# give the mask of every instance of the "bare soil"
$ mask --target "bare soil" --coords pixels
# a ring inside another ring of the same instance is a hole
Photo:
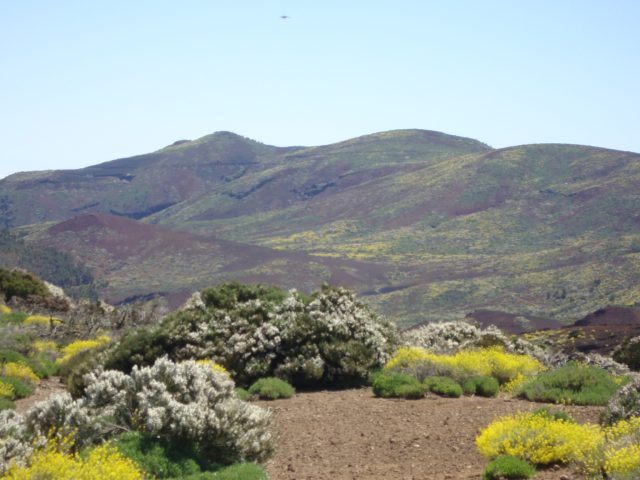
[[[50,378],[42,379],[34,392],[34,394],[27,398],[16,400],[16,411],[21,413],[27,410],[36,403],[46,400],[50,397],[67,391],[65,386],[59,377],[52,377]]]
[[[449,399],[432,396],[419,400],[381,399],[374,397],[370,389],[300,393],[291,399],[257,403],[274,411],[274,427],[279,435],[277,454],[266,465],[271,480],[408,480],[431,479],[437,480],[480,479],[487,460],[478,453],[474,440],[478,433],[496,418],[517,412],[534,410],[544,405],[504,397],[490,399],[475,397]],[[556,467],[537,473],[536,480],[577,480],[583,477],[570,469]],[[597,407],[564,407],[579,422],[589,421],[596,422],[601,409]]]

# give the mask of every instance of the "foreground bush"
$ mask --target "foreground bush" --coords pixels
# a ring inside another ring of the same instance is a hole
[[[517,457],[507,455],[503,455],[497,457],[488,464],[483,473],[483,480],[529,479],[535,475],[536,471],[535,467],[529,463]]]
[[[417,379],[407,374],[395,373],[386,374],[382,373],[376,376],[372,383],[373,393],[377,396],[387,398],[399,398],[416,399],[424,397],[426,389]]]
[[[273,400],[281,398],[290,398],[295,394],[295,389],[290,384],[283,380],[273,377],[266,377],[258,380],[252,384],[248,390],[250,395],[257,395],[260,399],[267,400]]]
[[[249,385],[259,378],[273,376],[285,379],[297,387],[309,387],[359,384],[365,382],[369,371],[382,366],[388,359],[396,344],[395,327],[390,323],[376,316],[348,290],[324,286],[309,299],[294,291],[286,293],[273,288],[251,288],[237,284],[223,284],[215,288],[203,291],[203,304],[180,312],[170,317],[157,329],[140,331],[124,337],[121,342],[105,356],[105,367],[128,372],[134,365],[151,363],[159,356],[165,354],[175,360],[210,358],[228,369],[234,379],[241,385]]]
[[[557,463],[566,463],[585,460],[602,445],[603,435],[598,426],[592,425],[580,425],[546,415],[529,413],[505,417],[495,421],[482,431],[476,439],[476,444],[483,455],[491,459],[504,455],[514,456],[527,461],[536,465],[545,465]]]
[[[576,363],[571,363],[557,369],[542,373],[521,387],[518,395],[531,401],[581,405],[606,405],[610,398],[620,387],[613,377],[603,369]]]
[[[559,463],[576,465],[591,479],[628,480],[640,478],[640,417],[634,417],[604,428],[593,424],[579,425],[544,412],[539,412],[505,417],[495,421],[479,434],[476,443],[481,453],[489,458],[495,458],[501,455],[511,455],[538,465],[545,465]]]
[[[0,438],[6,439],[0,447],[0,471],[13,458],[25,458],[34,446],[34,441],[47,435],[75,434],[76,448],[81,449],[125,431],[141,431],[169,444],[179,441],[211,461],[226,464],[242,461],[263,460],[273,452],[273,436],[267,431],[270,421],[270,413],[254,405],[242,401],[235,395],[233,382],[225,375],[213,371],[210,367],[192,362],[174,363],[166,359],[159,359],[153,366],[133,369],[130,375],[115,371],[96,372],[88,375],[88,384],[84,397],[73,401],[67,393],[36,405],[23,415],[3,412],[0,416]]]
[[[628,420],[634,417],[640,417],[640,377],[623,387],[611,397],[605,410],[602,415],[602,423],[610,425],[621,420]]]
[[[28,459],[28,465],[23,467],[15,465],[9,468],[3,479],[10,480],[45,479],[68,480],[143,480],[145,477],[134,461],[125,457],[115,448],[108,444],[103,445],[94,449],[84,458],[74,454],[62,451],[56,443],[51,442],[43,450],[34,452]]]

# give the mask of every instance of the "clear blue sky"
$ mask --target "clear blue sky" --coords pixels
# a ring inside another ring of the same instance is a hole
[[[181,138],[193,139],[218,130],[228,130],[274,145],[318,145],[378,131],[402,128],[423,128],[476,138],[496,147],[543,142],[566,142],[640,151],[640,1],[569,1],[417,1],[247,1],[32,0],[0,2],[0,178],[16,171],[81,167],[124,156],[153,151]]]

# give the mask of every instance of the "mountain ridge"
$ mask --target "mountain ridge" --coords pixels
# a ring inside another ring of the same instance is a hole
[[[640,301],[638,273],[640,266],[640,154],[572,144],[533,144],[496,149],[476,140],[430,131],[412,129],[380,132],[318,147],[274,147],[228,132],[217,132],[192,141],[180,141],[152,153],[117,160],[75,171],[24,174],[15,181],[0,180],[0,224],[34,231],[28,239],[62,248],[55,240],[55,232],[42,233],[38,225],[63,222],[84,214],[108,214],[193,235],[195,244],[205,238],[268,249],[262,252],[283,252],[282,262],[295,262],[301,285],[317,287],[319,281],[335,278],[326,269],[361,271],[349,285],[362,293],[382,311],[407,325],[427,320],[459,318],[475,310],[501,311],[568,323],[610,303],[632,304]],[[244,280],[271,278],[290,288],[283,267],[265,266],[258,276],[258,256],[252,267],[240,275]],[[130,266],[118,273],[142,293],[156,288]],[[181,267],[166,264],[164,291],[173,289],[170,278]],[[202,278],[175,282],[182,288],[212,277],[200,272]],[[374,279],[366,280],[366,271],[375,271]],[[313,269],[326,271],[314,279]],[[172,251],[165,251],[166,258],[177,258]],[[111,282],[120,282],[115,272]],[[141,227],[131,224],[132,233]]]

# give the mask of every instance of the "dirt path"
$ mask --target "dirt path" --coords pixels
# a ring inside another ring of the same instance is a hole
[[[274,409],[275,427],[279,434],[278,452],[267,464],[270,480],[411,480],[427,479],[440,480],[479,479],[487,461],[478,453],[474,443],[476,435],[495,418],[519,411],[535,410],[542,405],[508,398],[489,399],[474,397],[451,399],[432,397],[416,401],[375,398],[369,389],[332,392],[301,393],[291,399],[257,403]],[[578,421],[597,421],[600,409],[595,407],[566,407],[567,411]],[[554,469],[538,473],[537,480],[572,480],[582,478],[568,469]]]
[[[47,399],[52,396],[67,391],[64,384],[59,377],[50,377],[52,378],[42,379],[40,383],[36,388],[33,395],[27,398],[16,400],[16,411],[21,413],[27,410],[36,403]]]

